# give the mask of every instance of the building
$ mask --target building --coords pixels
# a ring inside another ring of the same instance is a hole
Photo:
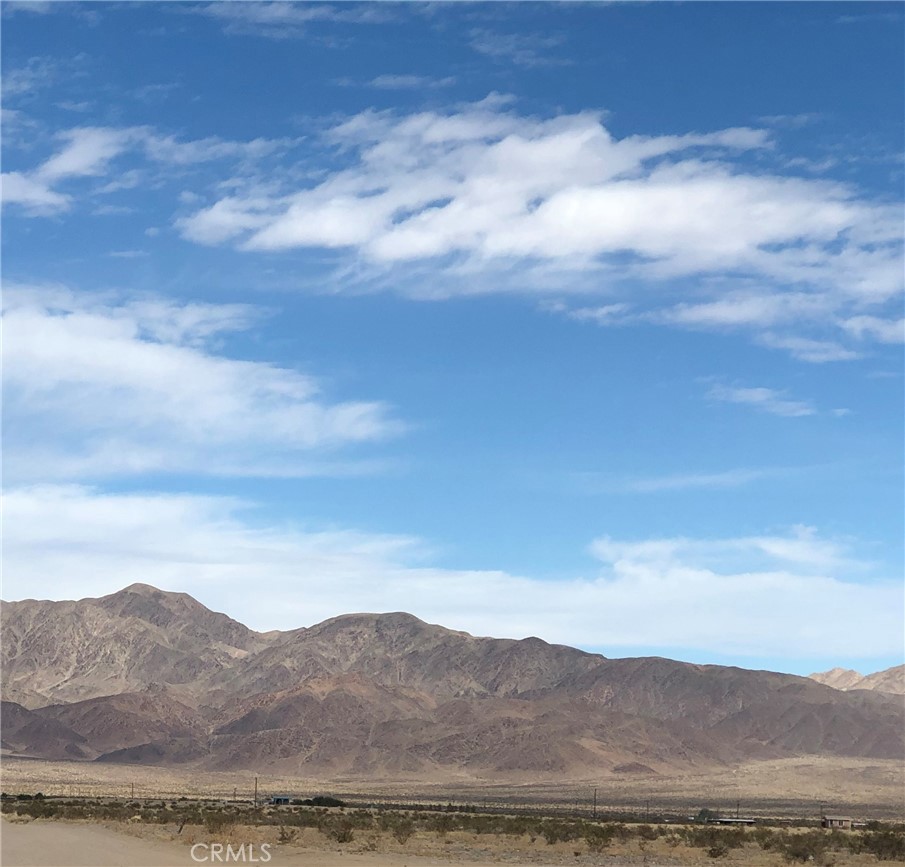
[[[270,805],[289,805],[291,800],[290,795],[286,794],[282,794],[278,795],[273,795],[270,800]]]
[[[821,826],[825,828],[834,829],[851,830],[853,823],[852,817],[840,816],[834,816],[826,815],[822,817]]]

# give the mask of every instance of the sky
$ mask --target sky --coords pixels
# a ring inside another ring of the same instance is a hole
[[[542,638],[618,657],[648,655],[807,674],[839,665],[867,673],[903,662],[903,105],[903,6],[893,3],[224,3],[2,3],[4,499],[3,599],[103,596],[136,581],[186,593],[258,630],[299,628],[347,612],[400,610],[471,634]]]

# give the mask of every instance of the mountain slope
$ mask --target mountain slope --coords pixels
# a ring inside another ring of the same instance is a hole
[[[428,624],[404,613],[346,615],[291,632],[256,633],[225,615],[212,612],[189,596],[135,584],[107,597],[69,602],[3,602],[3,751],[26,755],[215,768],[267,768],[300,774],[426,776],[463,773],[501,778],[578,778],[629,766],[655,774],[799,754],[901,757],[904,708],[895,696],[860,688],[846,692],[805,677],[727,667],[693,665],[660,658],[612,659],[532,638],[521,640],[482,638]]]
[[[134,584],[105,598],[58,602],[31,600],[2,603],[2,693],[5,698],[33,708],[55,701],[74,701],[142,689],[149,684],[160,683],[178,688],[187,698],[197,693],[192,685],[235,663],[239,659],[266,646],[267,639],[222,614],[212,612],[186,594],[166,593],[144,584]]]

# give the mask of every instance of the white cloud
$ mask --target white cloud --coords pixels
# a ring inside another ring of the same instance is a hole
[[[60,137],[65,143],[64,147],[42,164],[36,172],[36,176],[45,181],[53,181],[68,177],[90,176],[102,174],[111,160],[120,154],[126,147],[131,136],[130,131],[106,128],[84,127],[64,132]]]
[[[711,399],[749,406],[770,414],[788,417],[797,417],[808,416],[816,414],[816,410],[810,402],[791,399],[785,396],[784,392],[764,387],[731,387],[716,383],[707,393]]]
[[[385,438],[402,429],[380,402],[328,402],[313,379],[296,371],[261,362],[234,359],[214,351],[214,338],[249,327],[256,312],[249,306],[182,303],[156,297],[127,298],[78,294],[59,288],[7,287],[4,300],[5,470],[6,478],[51,480],[155,472],[193,472],[226,475],[297,475],[357,471],[354,462],[346,466],[332,456],[338,449]]]
[[[55,213],[65,209],[69,206],[70,200],[69,196],[52,190],[48,184],[39,179],[17,172],[7,172],[2,174],[2,198],[3,204],[19,204],[34,214],[44,214]]]
[[[496,96],[449,113],[427,111],[408,115],[368,111],[339,124],[326,136],[345,165],[300,190],[275,175],[270,186],[232,193],[176,222],[185,237],[202,244],[230,244],[247,251],[271,251],[305,247],[332,250],[356,259],[355,278],[415,295],[443,296],[495,291],[608,294],[605,306],[580,308],[575,317],[611,324],[641,320],[689,328],[746,329],[770,345],[812,362],[860,356],[844,344],[852,335],[841,328],[838,345],[807,332],[860,316],[877,316],[899,299],[903,284],[901,211],[893,205],[870,201],[846,184],[755,168],[749,152],[768,158],[774,143],[766,130],[739,128],[682,135],[613,137],[596,112],[542,119],[521,116],[507,109],[507,100]],[[676,299],[676,281],[693,286]],[[881,332],[861,329],[865,338]]]
[[[58,136],[64,141],[63,147],[28,175],[16,172],[3,173],[3,204],[20,204],[33,214],[45,214],[63,210],[69,207],[72,198],[53,189],[54,185],[65,179],[99,175],[105,172],[109,163],[126,148],[130,138],[130,131],[105,128],[85,127],[71,130]]]
[[[429,621],[478,634],[515,637],[538,635],[546,640],[622,652],[639,647],[683,648],[781,658],[819,656],[871,657],[898,652],[902,644],[902,583],[858,581],[870,567],[851,558],[847,546],[800,527],[787,534],[729,539],[654,539],[637,543],[601,538],[591,548],[602,564],[599,576],[579,579],[540,580],[487,570],[445,570],[425,564],[431,555],[417,539],[332,528],[266,527],[250,504],[223,498],[170,494],[112,494],[78,486],[43,486],[9,489],[5,498],[4,597],[73,598],[112,592],[135,580],[189,593],[259,629],[299,627],[345,612],[407,610]]]

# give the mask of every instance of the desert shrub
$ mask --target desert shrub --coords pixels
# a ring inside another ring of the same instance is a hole
[[[584,838],[589,850],[593,853],[598,853],[610,845],[613,839],[614,835],[612,826],[606,826],[590,825],[585,828],[584,833]]]
[[[442,837],[455,828],[455,821],[451,815],[444,814],[435,818],[431,824],[434,831]]]
[[[811,862],[818,864],[823,863],[828,846],[828,841],[825,835],[819,831],[812,831],[807,833],[789,834],[784,838],[779,848],[785,860],[791,863],[798,862],[802,863]]]
[[[655,840],[659,835],[657,830],[650,825],[643,824],[636,827],[635,832],[638,837],[644,840]]]
[[[396,841],[404,845],[410,838],[415,831],[414,823],[409,819],[402,819],[395,824],[392,831],[393,836]]]
[[[377,825],[380,831],[390,831],[395,823],[396,819],[395,814],[388,812],[381,812],[377,818]]]
[[[18,804],[15,812],[19,815],[27,815],[36,818],[49,818],[56,815],[57,809],[55,805],[48,804],[39,800],[31,800],[33,801],[21,802]]]
[[[582,834],[580,830],[576,824],[555,820],[548,820],[543,823],[540,829],[540,833],[549,845],[559,842],[568,842],[579,838]]]
[[[204,825],[208,832],[215,834],[221,833],[228,828],[235,824],[234,819],[230,816],[219,811],[208,811],[204,816]]]
[[[725,846],[727,850],[741,847],[745,841],[745,832],[741,829],[728,829],[706,825],[698,827],[685,828],[684,835],[687,843],[691,846],[704,849],[715,847]]]
[[[298,833],[298,830],[294,828],[288,828],[282,825],[280,825],[277,839],[280,844],[289,844],[295,841]]]
[[[719,858],[727,856],[730,850],[725,844],[720,843],[712,846],[707,849],[707,855],[711,858]]]
[[[751,837],[760,847],[763,851],[768,851],[776,847],[778,836],[772,829],[766,828],[755,828],[751,833]]]
[[[861,850],[874,854],[879,860],[905,860],[905,834],[892,829],[866,831],[861,837]]]
[[[354,830],[350,822],[345,818],[339,819],[324,819],[319,825],[319,830],[327,837],[339,843],[350,843],[354,838]]]

